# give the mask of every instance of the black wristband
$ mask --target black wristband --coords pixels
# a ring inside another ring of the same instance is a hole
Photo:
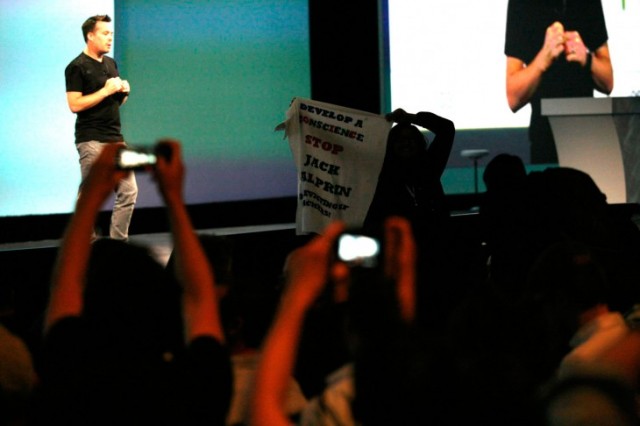
[[[592,62],[593,56],[592,52],[588,51],[587,52],[587,53],[585,65],[585,69],[589,72],[591,72]]]

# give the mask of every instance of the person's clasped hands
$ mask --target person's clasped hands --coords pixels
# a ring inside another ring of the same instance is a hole
[[[112,95],[116,93],[123,93],[128,95],[131,89],[128,81],[124,80],[119,77],[114,77],[108,79],[105,83],[104,89],[108,92],[109,95]]]
[[[547,28],[545,37],[544,48],[547,52],[548,66],[563,54],[567,62],[576,62],[583,66],[587,63],[590,52],[584,43],[578,31],[566,31],[562,23],[556,21]]]

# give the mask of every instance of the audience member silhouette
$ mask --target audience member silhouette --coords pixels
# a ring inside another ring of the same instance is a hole
[[[466,269],[462,262],[457,238],[451,234],[450,211],[441,181],[452,149],[455,135],[455,126],[451,120],[429,112],[408,113],[401,108],[387,115],[387,119],[396,123],[389,131],[385,156],[375,193],[363,226],[364,232],[379,234],[385,219],[391,216],[400,216],[410,221],[418,247],[420,280],[430,284],[419,287],[420,299],[433,302],[427,312],[432,313],[431,317],[441,317],[453,294],[459,291],[452,286],[444,287],[432,284],[446,279],[453,271],[457,276],[448,278],[452,282],[464,289],[462,282],[467,280],[462,274]],[[418,126],[431,132],[435,135],[430,143]]]
[[[496,424],[532,424],[537,390],[554,375],[563,358],[571,349],[570,343],[585,317],[605,308],[621,312],[632,306],[638,299],[637,288],[628,283],[638,281],[638,273],[631,267],[632,259],[638,260],[638,230],[629,219],[612,216],[605,197],[587,174],[574,169],[555,168],[524,175],[518,159],[504,156],[489,164],[487,192],[481,212],[489,250],[489,274],[457,308],[446,333],[446,349],[452,351],[443,360],[450,370],[450,380],[443,380],[443,392],[447,393],[452,413],[458,413],[457,422],[480,422]],[[501,174],[512,181],[494,181]],[[471,393],[459,393],[458,389],[465,389]]]
[[[630,308],[640,296],[635,280],[640,277],[633,266],[640,254],[640,232],[629,216],[616,215],[607,203],[606,198],[589,175],[576,169],[560,167],[537,172],[532,172],[525,176],[519,160],[513,157],[499,156],[490,162],[485,173],[489,183],[480,212],[482,228],[487,245],[490,283],[503,292],[506,297],[516,297],[534,261],[550,246],[561,241],[581,242],[592,248],[594,254],[604,266],[608,276],[610,291],[608,302],[613,309],[623,311]],[[497,182],[504,182],[501,187]]]
[[[518,216],[522,213],[513,209],[523,203],[519,197],[524,197],[527,174],[524,163],[520,157],[511,154],[501,153],[492,158],[487,165],[483,173],[483,179],[486,189],[481,206],[483,214],[489,216],[490,222],[483,225],[491,229],[499,225],[502,219],[506,219],[509,214]],[[499,217],[492,217],[497,214]]]
[[[571,348],[570,343],[585,317],[601,310],[606,306],[607,278],[603,268],[586,245],[569,241],[561,241],[545,249],[531,265],[524,282],[520,283],[508,296],[491,284],[479,287],[473,295],[460,306],[446,334],[450,375],[442,381],[452,407],[450,411],[457,414],[452,424],[476,423],[533,425],[537,391],[555,376],[558,367]],[[462,387],[469,392],[458,393]]]
[[[152,172],[167,207],[175,257],[175,277],[171,277],[143,249],[118,241],[100,240],[91,245],[90,232],[100,208],[124,172],[115,167],[115,158],[119,145],[106,146],[89,173],[61,243],[51,285],[50,299],[45,318],[45,338],[43,358],[40,421],[49,424],[224,424],[231,394],[231,370],[214,285],[215,280],[210,265],[194,231],[183,200],[184,169],[178,141],[166,140],[159,143],[167,155],[160,155]]]
[[[615,215],[606,201],[606,195],[602,193],[589,175],[579,170],[561,167],[547,169],[541,172],[534,172],[529,175],[529,195],[532,208],[528,209],[531,227],[531,235],[535,237],[532,242],[543,249],[551,243],[563,240],[579,242],[591,248],[595,258],[603,267],[606,273],[609,286],[607,290],[607,304],[614,310],[623,312],[629,310],[640,298],[640,288],[637,284],[640,277],[637,263],[640,258],[640,231],[629,217]]]
[[[486,191],[482,196],[479,213],[481,236],[485,245],[487,261],[491,266],[491,276],[494,283],[505,282],[509,285],[514,285],[512,281],[520,267],[520,263],[525,257],[521,254],[528,249],[528,228],[522,223],[527,214],[527,173],[523,162],[520,157],[504,153],[495,156],[487,165],[483,174]]]
[[[220,314],[231,357],[233,376],[233,392],[229,411],[226,421],[227,426],[247,425],[250,412],[250,404],[257,365],[261,355],[260,347],[272,319],[278,296],[276,280],[277,276],[271,273],[269,265],[262,263],[265,257],[272,261],[272,256],[260,256],[258,252],[265,248],[253,240],[249,246],[242,238],[233,238],[211,234],[201,234],[199,238],[206,254],[215,271],[216,292],[220,303]],[[291,378],[287,392],[286,413],[293,421],[297,418],[307,402],[297,382]],[[171,255],[167,264],[167,270],[174,270],[174,259]]]
[[[540,287],[547,288],[551,297],[540,301],[545,311],[565,320],[547,322],[548,328],[555,327],[569,331],[573,327],[574,333],[569,340],[570,350],[561,361],[555,377],[541,389],[541,424],[549,425],[564,424],[586,424],[635,425],[640,424],[640,415],[636,400],[640,382],[640,333],[637,328],[638,304],[628,313],[612,311],[605,301],[608,294],[607,287],[600,284],[606,282],[605,270],[594,270],[595,261],[586,248],[564,245],[551,252],[545,266],[537,270]],[[549,276],[554,270],[560,273]],[[548,320],[552,320],[552,315],[547,315]],[[549,335],[560,335],[550,331]]]
[[[637,412],[637,395],[634,389],[614,377],[582,375],[561,380],[554,384],[546,393],[540,404],[539,424],[547,426],[576,425],[611,426],[637,426],[640,421]]]
[[[441,181],[441,178],[447,164],[454,140],[455,130],[453,122],[430,112],[408,113],[401,109],[398,109],[387,115],[387,119],[396,123],[391,129],[387,138],[386,153],[373,200],[364,223],[365,229],[374,229],[380,226],[388,216],[402,216],[410,221],[417,235],[427,230],[434,232],[439,229],[438,225],[450,215]],[[421,126],[436,135],[430,144],[417,126]]]
[[[0,290],[0,425],[14,425],[24,424],[28,417],[29,407],[33,390],[37,382],[37,378],[31,353],[22,337],[13,330],[12,319],[14,312],[10,302],[10,290],[2,286]]]
[[[323,401],[332,405],[303,418],[303,424],[323,424],[323,420],[339,421],[343,424],[411,424],[407,419],[415,420],[414,404],[421,394],[414,394],[414,387],[406,385],[418,379],[413,368],[417,364],[400,361],[420,353],[400,350],[416,342],[407,336],[416,315],[415,276],[416,248],[409,222],[405,218],[393,217],[386,220],[384,241],[386,246],[380,270],[350,270],[343,262],[336,262],[333,253],[335,241],[344,230],[344,225],[338,221],[330,224],[322,235],[317,236],[306,245],[292,253],[288,260],[286,271],[287,284],[272,328],[266,340],[257,376],[253,415],[253,425],[271,425],[288,424],[283,411],[283,387],[293,368],[305,317],[315,302],[326,294],[349,298],[349,338],[355,362],[354,375],[346,375],[346,380],[355,383],[355,395],[341,395],[338,401]],[[377,341],[377,351],[371,351]]]
[[[610,311],[607,305],[601,302],[579,312],[578,329],[570,340],[571,350],[561,361],[556,376],[549,383],[542,387],[539,410],[540,424],[549,425],[574,424],[614,425],[640,425],[640,415],[637,404],[637,397],[640,381],[640,333],[637,328],[637,309],[624,316],[619,312]],[[590,285],[583,292],[583,288],[573,288],[570,292],[559,298],[565,300],[555,304],[559,309],[564,305],[578,306],[588,300]],[[583,255],[574,256],[571,270],[583,269],[583,273],[589,271],[584,267],[590,261]],[[580,281],[593,281],[590,277],[584,276]],[[567,300],[573,295],[579,302]]]

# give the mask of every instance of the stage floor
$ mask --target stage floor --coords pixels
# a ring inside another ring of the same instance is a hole
[[[130,235],[130,243],[148,247],[153,257],[162,264],[166,264],[173,248],[170,233],[149,233],[145,234],[134,234]],[[217,235],[221,236],[247,234],[274,231],[291,230],[295,229],[295,223],[285,223],[283,224],[276,224],[234,227],[216,228],[196,230],[199,235]],[[0,244],[0,253],[5,252],[28,250],[57,248],[60,244],[60,239],[48,239],[46,240],[9,243]]]

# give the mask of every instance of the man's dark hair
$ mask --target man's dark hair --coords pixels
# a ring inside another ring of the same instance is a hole
[[[85,42],[87,42],[88,34],[94,30],[97,22],[111,22],[111,18],[107,15],[96,15],[89,18],[83,23],[82,27],[83,37]]]

